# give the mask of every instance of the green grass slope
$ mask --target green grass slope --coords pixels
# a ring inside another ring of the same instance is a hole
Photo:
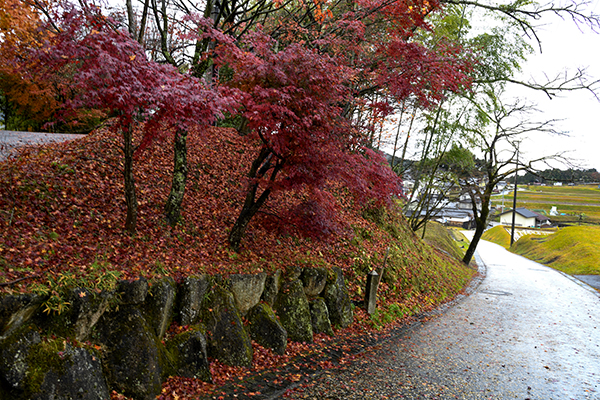
[[[512,252],[572,275],[600,274],[600,227],[580,226],[582,227],[569,227],[561,229],[555,234],[544,237],[532,235],[522,237],[513,245]]]
[[[439,251],[450,256],[455,259],[460,260],[464,257],[465,251],[468,244],[465,237],[457,231],[454,231],[437,222],[429,221],[426,226],[424,241]],[[422,237],[422,230],[417,231],[417,236]]]
[[[481,239],[495,243],[507,249],[510,248],[510,234],[506,230],[504,226],[498,225],[484,232]]]

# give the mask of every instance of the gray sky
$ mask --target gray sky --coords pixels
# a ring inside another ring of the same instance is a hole
[[[568,131],[568,137],[560,137],[544,135],[532,135],[523,145],[526,156],[533,158],[569,150],[569,157],[579,160],[581,166],[587,168],[595,168],[600,171],[600,102],[591,93],[583,91],[566,93],[557,98],[550,100],[543,94],[521,89],[515,89],[515,95],[535,103],[543,113],[539,119],[560,119],[556,126],[561,130]],[[553,77],[566,70],[572,72],[584,67],[592,80],[600,79],[600,35],[583,26],[579,27],[571,20],[562,20],[556,16],[539,21],[544,26],[539,29],[539,35],[542,42],[542,53],[531,56],[524,67],[523,78],[533,77],[539,82],[544,81],[544,74]],[[587,9],[600,14],[600,0],[593,0]]]

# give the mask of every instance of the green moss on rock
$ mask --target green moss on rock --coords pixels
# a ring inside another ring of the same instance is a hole
[[[332,337],[334,334],[329,317],[329,313],[324,299],[319,297],[315,299],[310,302],[311,318],[313,330],[314,333],[324,333]]]
[[[0,341],[0,373],[2,380],[9,384],[11,390],[24,391],[28,385],[29,375],[31,374],[30,367],[29,356],[35,346],[41,343],[41,335],[31,326],[23,326],[16,330],[9,336]]]
[[[100,340],[103,346],[103,359],[106,375],[113,388],[136,399],[151,399],[160,393],[162,381],[173,372],[173,361],[163,345],[137,308],[133,307],[122,306],[118,311],[105,314],[98,324]]]
[[[345,282],[342,270],[338,267],[334,267],[330,272],[331,274],[323,292],[323,297],[327,306],[331,323],[341,328],[345,328],[353,323],[353,312],[351,302]]]
[[[282,325],[286,329],[289,339],[299,342],[313,342],[313,335],[311,318],[309,304],[304,291],[301,280],[295,280],[285,284],[282,288],[278,295],[274,305],[274,309],[279,317]]]
[[[96,355],[83,348],[75,347],[59,339],[47,342],[41,342],[32,349],[28,358],[30,365],[30,385],[26,390],[25,398],[42,399],[68,399],[91,400],[103,400],[111,397],[103,375],[100,360]]]
[[[264,303],[259,303],[249,311],[247,316],[249,323],[248,330],[252,339],[264,347],[272,349],[276,354],[284,354],[287,346],[287,332],[277,318],[270,306]]]
[[[173,318],[176,297],[177,285],[172,277],[167,277],[160,280],[152,282],[152,285],[146,298],[143,307],[145,319],[154,330],[156,335],[160,338],[164,336]]]
[[[166,345],[169,352],[173,357],[175,368],[175,374],[178,376],[200,379],[206,382],[212,382],[207,354],[207,345],[204,327],[197,325],[189,330],[175,336],[168,341]]]
[[[219,285],[215,285],[212,291],[206,300],[202,308],[202,320],[207,329],[207,337],[208,351],[209,355],[218,359],[226,364],[234,366],[250,366],[252,363],[253,352],[249,335],[245,330],[239,313],[235,305],[233,294]]]

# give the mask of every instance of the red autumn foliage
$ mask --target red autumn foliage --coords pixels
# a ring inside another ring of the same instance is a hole
[[[126,31],[116,29],[111,20],[104,16],[99,9],[90,6],[84,11],[69,6],[55,23],[60,23],[60,31],[46,39],[45,46],[31,57],[39,61],[33,65],[37,74],[42,74],[48,81],[57,77],[70,81],[70,85],[60,87],[61,91],[57,95],[66,99],[62,106],[63,117],[80,109],[104,109],[110,116],[116,118],[121,128],[145,120],[144,130],[146,142],[158,135],[169,131],[164,126],[186,129],[202,124],[209,125],[226,111],[231,111],[234,100],[227,94],[209,88],[199,79],[187,74],[182,74],[173,66],[148,60],[144,50],[139,43],[132,39]]]
[[[402,253],[401,287],[383,282],[380,288],[381,299],[412,309],[432,305],[438,293],[450,293],[456,290],[455,272],[438,277],[438,270],[425,271],[426,265],[447,263],[433,253],[400,221],[397,226],[405,240],[397,241],[386,231],[362,215],[342,189],[332,191],[337,207],[337,221],[341,233],[326,241],[304,238],[287,223],[286,235],[281,235],[276,218],[261,214],[249,227],[245,249],[239,253],[232,252],[227,245],[227,230],[238,213],[241,195],[247,183],[244,173],[261,143],[251,145],[234,130],[210,128],[206,133],[190,132],[190,180],[188,196],[184,200],[183,223],[172,229],[165,224],[161,215],[164,198],[169,189],[171,146],[150,145],[142,154],[136,174],[140,195],[140,213],[138,234],[131,236],[121,230],[124,210],[120,173],[120,136],[108,129],[99,130],[80,140],[37,148],[24,149],[19,156],[0,163],[0,282],[7,282],[34,274],[38,277],[0,288],[4,291],[27,291],[31,283],[44,281],[61,273],[73,273],[84,283],[93,270],[119,271],[123,279],[141,276],[152,278],[168,274],[176,278],[197,273],[218,274],[268,272],[291,265],[309,266],[314,265],[339,266],[344,270],[352,298],[359,299],[364,280],[359,260],[363,258],[381,262],[387,246],[392,242]],[[312,345],[290,343],[286,356],[278,357],[256,347],[255,365],[250,369],[232,369],[214,361],[211,366],[215,382],[220,383],[263,369],[283,364],[299,353],[318,350],[324,337]],[[190,398],[217,388],[199,381],[172,377],[165,385],[164,398]],[[269,203],[270,214],[295,207],[304,201],[302,193],[280,192]],[[373,328],[362,310],[356,309],[358,324],[335,335],[361,335]],[[417,290],[409,282],[417,273],[423,287]],[[368,232],[369,239],[362,242],[356,240],[356,231]],[[136,143],[142,139],[139,132]]]
[[[242,234],[246,224],[260,209],[270,194],[282,190],[304,191],[310,193],[303,209],[291,209],[290,214],[306,232],[330,232],[335,212],[333,197],[326,193],[326,185],[335,180],[346,187],[360,207],[370,202],[372,206],[390,205],[393,198],[401,193],[400,180],[390,169],[381,155],[365,148],[360,134],[342,114],[340,104],[349,101],[347,85],[351,70],[338,64],[330,56],[294,43],[276,52],[276,42],[261,32],[256,32],[248,38],[241,50],[236,47],[223,48],[218,61],[232,70],[232,77],[226,84],[240,90],[242,111],[249,140],[260,140],[261,147],[250,169],[251,182],[245,197],[245,203],[230,236],[230,241],[236,249],[239,245],[238,229]]]

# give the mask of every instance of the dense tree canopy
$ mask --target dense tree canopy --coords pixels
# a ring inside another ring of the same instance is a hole
[[[36,86],[35,93],[43,93],[51,104],[43,117],[48,126],[72,126],[84,119],[115,118],[117,132],[122,135],[129,232],[135,230],[135,187],[131,172],[137,145],[132,133],[137,127],[142,133],[141,149],[152,142],[171,140],[175,149],[173,186],[165,207],[167,219],[173,227],[179,220],[186,179],[186,135],[191,126],[219,124],[235,127],[248,142],[261,143],[248,174],[246,190],[239,202],[240,215],[230,231],[229,242],[237,250],[250,221],[274,192],[289,190],[310,192],[306,206],[316,225],[324,228],[335,204],[331,183],[340,182],[355,196],[357,208],[388,203],[401,192],[399,182],[374,149],[381,147],[383,126],[400,110],[399,134],[402,123],[410,123],[411,130],[417,113],[425,116],[428,135],[423,142],[423,158],[440,161],[462,126],[470,136],[484,126],[476,107],[465,113],[455,100],[457,96],[473,103],[489,87],[508,81],[527,50],[514,31],[496,31],[474,38],[468,37],[468,7],[478,7],[502,14],[508,24],[528,34],[535,33],[531,21],[545,12],[563,12],[582,21],[594,23],[576,7],[541,7],[521,2],[506,6],[483,5],[466,1],[444,2],[421,0],[359,1],[311,1],[261,0],[256,2],[176,0],[148,0],[105,3],[81,0],[77,3],[4,0],[0,11],[21,20],[15,27],[1,26],[4,37],[11,38],[0,49],[1,56],[11,68],[11,79],[3,79],[2,93],[14,109],[26,114],[33,101],[16,102],[12,93],[23,81]],[[558,88],[546,86],[541,89],[551,93]]]

